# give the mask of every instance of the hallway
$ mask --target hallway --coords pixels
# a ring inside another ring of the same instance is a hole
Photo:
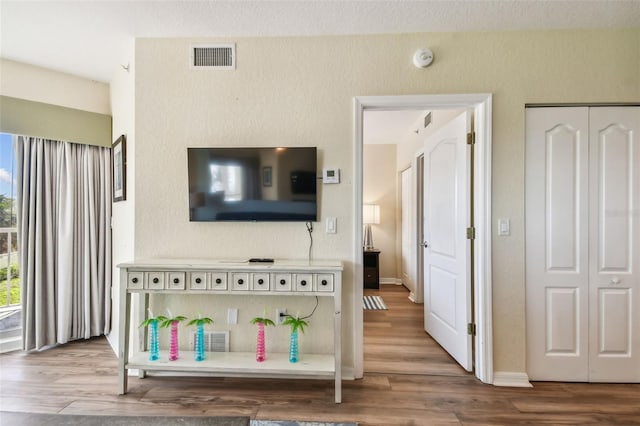
[[[450,356],[425,332],[423,324],[423,311],[424,305],[411,302],[408,298],[409,292],[404,286],[392,285],[381,285],[379,290],[365,289],[364,295],[377,295],[382,296],[388,310],[364,310],[364,374],[371,373],[427,375],[467,376],[474,377],[457,364],[454,359]]]

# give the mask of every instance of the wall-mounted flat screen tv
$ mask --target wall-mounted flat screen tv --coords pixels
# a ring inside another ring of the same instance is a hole
[[[190,221],[317,221],[317,151],[315,147],[242,148],[230,147],[211,147],[207,148],[188,148],[189,211]]]

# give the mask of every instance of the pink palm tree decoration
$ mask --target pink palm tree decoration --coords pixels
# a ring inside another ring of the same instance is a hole
[[[253,324],[257,324],[258,326],[257,344],[256,349],[256,362],[262,362],[266,360],[265,339],[265,325],[275,325],[273,321],[269,319],[265,317],[257,317],[250,321]]]
[[[178,324],[187,318],[183,316],[178,316],[173,318],[167,318],[162,322],[161,326],[165,328],[168,327],[171,327],[170,342],[169,361],[173,361],[177,360],[179,356],[178,343]]]

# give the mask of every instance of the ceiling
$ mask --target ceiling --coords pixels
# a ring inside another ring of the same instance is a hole
[[[372,144],[398,144],[417,134],[416,130],[422,128],[419,122],[424,122],[424,117],[428,111],[420,110],[377,110],[369,111],[365,110],[363,117],[363,142],[365,145]]]
[[[579,28],[640,28],[640,0],[424,0],[418,1],[396,0],[305,0],[272,1],[172,0],[46,0],[42,1],[0,0],[0,57],[71,74],[108,84],[117,68],[128,63],[134,39],[142,37],[214,37],[297,36],[437,32]],[[373,111],[365,116],[364,144],[394,144],[406,139],[424,117],[426,111],[405,111]]]
[[[254,36],[298,36],[421,32],[579,28],[631,28],[640,26],[640,1],[574,0],[512,0],[332,1],[327,0],[295,1],[229,1],[161,0],[130,1],[81,0],[65,1],[55,0],[33,1],[0,0],[0,57],[60,71],[103,82],[109,82],[116,69],[126,62],[133,40],[139,37],[231,37]]]

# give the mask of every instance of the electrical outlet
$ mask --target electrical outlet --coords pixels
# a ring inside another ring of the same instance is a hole
[[[276,317],[275,324],[278,325],[282,324],[285,318],[285,316],[281,316],[281,314],[286,314],[287,312],[286,308],[276,308]]]
[[[237,324],[238,318],[238,309],[236,308],[228,308],[227,317],[227,322],[229,325],[233,325]]]

